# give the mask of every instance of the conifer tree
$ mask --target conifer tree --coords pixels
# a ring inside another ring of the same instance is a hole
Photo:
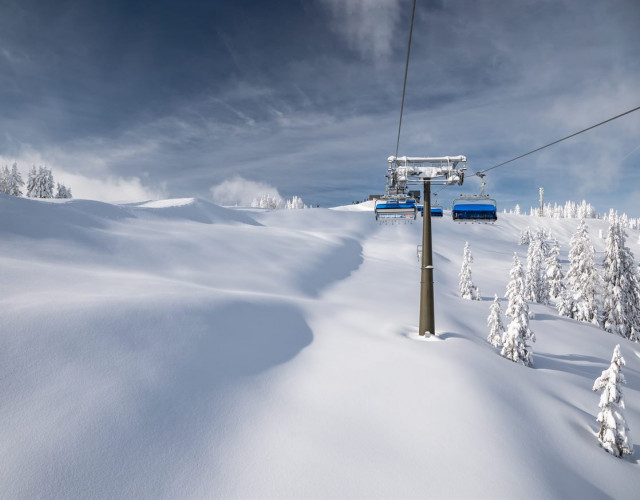
[[[549,289],[549,293],[552,298],[557,299],[560,297],[565,288],[564,281],[564,274],[561,266],[559,257],[560,255],[559,244],[557,240],[554,240],[545,263],[546,265],[546,275]]]
[[[463,258],[461,270],[459,276],[460,276],[459,287],[461,297],[469,300],[473,299],[475,292],[477,295],[476,289],[472,281],[470,265],[473,261],[473,258],[470,249],[469,243],[465,241],[465,245],[463,253]]]
[[[525,295],[525,287],[524,274],[520,260],[516,254],[514,254],[514,263],[510,273],[511,280],[507,286],[507,291],[506,295],[509,300],[506,316],[513,318],[502,337],[503,347],[501,351],[502,356],[515,362],[520,362],[527,366],[532,366],[531,353],[527,345],[527,341],[535,342],[535,336],[529,327],[529,310]]]
[[[603,266],[603,325],[605,330],[635,341],[640,340],[640,285],[633,255],[626,245],[626,234],[618,217],[612,217],[610,221],[606,242]]]
[[[563,281],[562,288],[560,294],[557,298],[557,302],[556,307],[560,315],[565,317],[574,318],[577,312],[576,309],[576,305],[572,295],[566,288]]]
[[[24,186],[24,182],[18,169],[16,161],[14,162],[9,176],[8,185],[8,194],[12,196],[22,196],[22,186]]]
[[[36,179],[38,175],[35,165],[33,165],[28,174],[27,185],[27,190],[26,197],[36,197]]]
[[[38,170],[35,181],[35,197],[40,198],[54,198],[54,183],[52,174],[51,170],[41,165]]]
[[[600,411],[596,419],[601,425],[598,437],[601,446],[608,452],[617,457],[633,454],[633,445],[629,429],[624,416],[623,410],[625,406],[621,386],[626,382],[620,368],[626,364],[620,352],[620,345],[615,346],[610,367],[602,372],[601,376],[596,379],[593,388],[594,392],[603,390],[599,404]]]
[[[503,347],[500,353],[505,358],[517,363],[519,362],[526,366],[530,367],[534,365],[531,357],[531,353],[520,333],[521,329],[519,325],[513,320],[509,325],[507,330],[504,334],[502,340]]]
[[[549,303],[549,286],[547,280],[545,261],[545,250],[546,244],[544,244],[545,236],[542,231],[539,231],[531,237],[527,255],[527,270],[525,280],[525,299],[544,304]]]
[[[68,188],[63,184],[57,183],[57,189],[55,198],[62,199],[72,198],[71,192],[70,188]]]
[[[9,192],[8,184],[10,175],[9,170],[7,166],[5,166],[0,169],[0,193],[3,193],[8,194]]]
[[[585,221],[581,219],[575,234],[571,237],[571,248],[569,254],[570,267],[566,276],[568,287],[575,303],[575,313],[572,317],[577,320],[599,324],[598,317],[598,309],[596,301],[596,294],[599,278],[595,266],[594,257],[595,251],[590,239]]]
[[[526,228],[526,229],[522,231],[519,241],[519,245],[527,245],[530,243],[531,239],[531,231],[529,227]]]
[[[502,311],[497,294],[494,297],[494,301],[490,308],[490,313],[487,319],[487,323],[490,329],[490,331],[487,340],[492,346],[497,347],[501,346],[502,337],[504,333],[504,327],[501,316]]]
[[[505,296],[508,300],[507,310],[504,314],[508,317],[513,317],[514,303],[514,298],[517,296],[522,296],[524,293],[525,281],[525,277],[521,262],[516,252],[514,253],[513,266],[510,272],[510,280],[507,286]]]

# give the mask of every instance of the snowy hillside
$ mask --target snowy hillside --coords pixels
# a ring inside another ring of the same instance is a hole
[[[546,228],[559,240],[565,273],[570,238],[579,222],[503,214],[495,225],[455,224],[448,217],[433,221],[437,337],[427,341],[417,337],[419,274],[416,246],[420,238],[421,225],[378,226],[365,205],[347,210],[284,210],[255,212],[226,209],[201,200],[186,199],[115,205],[83,200],[37,201],[0,195],[0,468],[0,495],[4,498],[483,498],[636,498],[640,487],[640,445],[632,456],[621,460],[601,450],[596,439],[599,395],[591,391],[595,379],[606,369],[618,342],[624,357],[626,416],[633,436],[640,436],[640,346],[590,325],[558,316],[552,306],[532,304],[533,369],[505,360],[486,341],[486,321],[494,294],[504,296],[514,251],[525,261],[527,248],[517,244],[523,228]],[[484,300],[471,301],[458,298],[458,274],[466,240],[473,254],[472,274]],[[598,263],[602,263],[604,221],[587,220]],[[638,232],[629,230],[628,244],[639,257]]]

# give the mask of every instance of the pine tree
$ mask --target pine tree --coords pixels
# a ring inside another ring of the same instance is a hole
[[[502,311],[497,294],[494,297],[494,301],[490,308],[490,314],[487,319],[487,323],[490,329],[490,331],[487,340],[492,346],[497,347],[501,346],[501,340],[504,333],[504,327],[501,316]]]
[[[601,446],[608,452],[617,457],[633,454],[633,444],[623,411],[625,407],[621,385],[626,383],[624,376],[621,372],[621,367],[626,364],[620,352],[620,345],[615,346],[610,367],[602,372],[601,376],[596,379],[593,388],[594,392],[603,390],[599,404],[600,411],[596,419],[601,425],[598,437]]]
[[[0,193],[8,194],[9,193],[9,189],[8,187],[10,175],[9,170],[7,166],[3,166],[0,170]]]
[[[510,272],[510,278],[505,295],[508,300],[508,305],[505,314],[508,317],[513,317],[514,303],[514,298],[517,296],[522,296],[524,293],[525,281],[525,277],[521,262],[516,252],[514,253],[513,266]]]
[[[521,328],[514,319],[509,325],[508,329],[504,334],[502,340],[503,347],[500,353],[505,358],[517,363],[519,362],[526,366],[533,366],[531,355],[525,341],[520,334]]]
[[[16,161],[14,163],[10,172],[7,186],[8,190],[7,193],[12,196],[22,196],[22,192],[21,187],[24,186],[24,182],[18,169]]]
[[[626,234],[618,217],[612,217],[610,221],[606,242],[603,266],[603,321],[604,329],[612,333],[616,333],[625,338],[636,341],[640,339],[640,285],[633,255],[626,245]]]
[[[563,287],[561,292],[557,299],[556,307],[560,315],[566,317],[573,318],[576,316],[577,312],[576,304],[571,293],[566,288],[563,282]]]
[[[558,241],[554,240],[545,263],[546,265],[546,276],[548,284],[550,296],[555,299],[559,298],[565,288],[564,281],[564,274],[559,260],[560,253]]]
[[[502,341],[503,347],[501,351],[502,356],[515,362],[520,362],[527,366],[532,366],[531,353],[527,345],[527,341],[535,342],[535,336],[529,327],[529,310],[525,295],[525,285],[524,272],[519,257],[514,253],[513,267],[510,272],[511,279],[507,286],[506,296],[509,301],[505,315],[511,317],[511,321],[502,337]]]
[[[65,199],[72,198],[71,192],[70,188],[68,188],[63,184],[57,183],[57,188],[56,195],[55,197],[59,199]]]
[[[463,258],[461,270],[459,276],[460,276],[459,287],[461,297],[469,300],[473,299],[475,292],[477,295],[476,289],[472,281],[470,265],[473,261],[473,259],[468,241],[467,243],[466,241],[463,253]]]
[[[287,200],[285,206],[286,209],[304,209],[305,207],[304,203],[300,197],[294,195],[292,199],[291,200]]]
[[[32,198],[36,197],[36,179],[38,175],[35,165],[34,164],[28,174],[27,187],[27,191],[26,196]]]
[[[531,231],[529,227],[526,228],[526,229],[522,231],[519,241],[519,245],[527,245],[530,243],[531,239]]]
[[[52,174],[51,170],[41,165],[38,170],[35,181],[35,197],[40,198],[54,198],[54,183]]]
[[[277,209],[281,208],[282,204],[282,200],[278,197],[274,195],[267,194],[263,194],[262,196],[254,199],[251,204],[252,207],[262,208],[269,209]]]
[[[549,303],[549,287],[546,274],[546,267],[544,262],[545,256],[545,247],[548,247],[545,242],[545,236],[542,231],[538,231],[531,239],[528,250],[527,257],[527,271],[525,281],[525,299],[544,304]]]
[[[599,278],[595,266],[594,257],[595,251],[590,239],[585,221],[581,219],[575,234],[571,237],[571,248],[569,254],[570,266],[566,278],[575,303],[575,313],[572,317],[578,320],[598,324],[598,310],[596,300],[596,294]]]

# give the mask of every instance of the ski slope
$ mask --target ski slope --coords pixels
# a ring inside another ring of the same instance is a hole
[[[626,360],[625,414],[633,436],[640,436],[640,347],[595,327],[558,316],[553,307],[533,304],[533,369],[504,360],[486,341],[486,320],[494,293],[503,296],[514,251],[524,259],[527,248],[516,244],[524,227],[549,229],[560,242],[564,268],[576,220],[555,220],[503,214],[495,225],[456,224],[446,217],[433,220],[437,336],[427,341],[417,336],[419,272],[416,250],[422,225],[379,226],[365,208],[259,211],[231,210],[192,198],[117,205],[83,200],[45,201],[0,196],[0,483],[1,498],[634,498],[640,490],[639,442],[634,455],[621,461],[600,449],[596,438],[599,395],[590,391],[594,381],[608,365],[617,342]],[[465,240],[473,252],[472,274],[484,300],[471,302],[457,297],[458,277]],[[606,222],[587,220],[600,264],[604,243],[597,235]],[[638,234],[629,230],[628,244],[639,257]]]

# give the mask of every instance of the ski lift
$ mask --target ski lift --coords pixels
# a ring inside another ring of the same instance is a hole
[[[443,210],[442,206],[438,204],[437,197],[437,193],[434,193],[434,201],[431,205],[430,209],[431,217],[443,217]],[[424,212],[424,208],[423,204],[418,204],[418,210],[422,216]]]
[[[375,219],[383,221],[411,221],[416,219],[417,211],[417,203],[415,198],[410,196],[407,192],[407,169],[388,168],[386,176],[387,182],[384,196],[375,202]]]
[[[434,201],[432,205],[431,206],[431,216],[434,217],[443,217],[443,210],[442,206],[438,204],[437,193],[434,193]]]
[[[478,172],[477,176],[481,178],[481,190],[480,194],[468,195],[461,195],[458,199],[454,200],[452,208],[452,218],[457,221],[488,222],[495,222],[497,219],[497,206],[496,201],[485,194],[485,182],[484,178],[486,174]]]
[[[417,206],[415,199],[406,197],[406,198],[399,197],[392,199],[383,199],[376,200],[375,209],[375,216],[376,220],[404,220],[416,220]]]

